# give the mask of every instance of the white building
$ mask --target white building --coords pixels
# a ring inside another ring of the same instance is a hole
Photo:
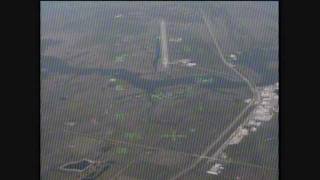
[[[224,169],[222,165],[223,164],[216,163],[215,165],[214,163],[214,167],[213,165],[211,169],[206,172],[209,174],[217,175],[222,171],[220,170]]]
[[[246,99],[245,102],[245,103],[249,103],[253,100],[249,98],[250,99]]]
[[[237,60],[237,56],[235,54],[231,54],[230,57],[232,60]]]
[[[196,66],[196,63],[187,63],[186,66],[191,67]]]
[[[119,14],[114,17],[116,18],[120,18],[124,16],[121,14]]]

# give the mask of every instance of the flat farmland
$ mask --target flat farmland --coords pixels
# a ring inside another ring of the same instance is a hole
[[[265,10],[267,14],[273,13],[268,4],[234,2],[234,4],[209,2],[202,4],[187,2],[182,3],[170,2],[41,2],[41,179],[169,179],[187,168],[199,159],[204,159],[197,166],[186,173],[181,179],[233,179],[238,176],[254,179],[256,177],[274,177],[275,171],[257,171],[242,164],[251,164],[255,167],[271,167],[277,161],[274,149],[270,154],[261,151],[265,148],[276,149],[277,143],[258,146],[255,142],[264,137],[258,131],[235,147],[227,147],[227,153],[236,163],[227,163],[222,174],[216,176],[206,173],[213,165],[210,155],[217,150],[218,146],[211,150],[208,156],[201,156],[214,141],[221,138],[220,145],[228,136],[220,138],[247,105],[245,100],[252,97],[250,89],[244,81],[224,64],[213,41],[206,24],[200,11],[204,11],[212,22],[214,31],[228,61],[231,54],[238,54],[238,59],[235,63],[235,68],[248,77],[252,83],[262,86],[277,82],[278,68],[276,41],[270,39],[278,29],[273,16],[253,18],[256,11],[252,10],[252,14],[244,11],[249,8]],[[162,71],[158,71],[160,46],[160,23],[162,19],[166,24],[166,29],[168,48],[169,66]],[[95,162],[88,169],[82,172],[65,171],[59,168],[65,164],[85,159]],[[251,19],[263,21],[256,26],[244,27],[235,21],[247,22]],[[273,127],[265,130],[269,136],[277,137],[277,129],[273,131],[276,126],[277,118],[273,118]],[[255,31],[268,26],[266,33],[251,33]],[[254,146],[257,151],[246,151],[249,146]],[[231,10],[238,5],[240,9],[236,13]],[[270,156],[270,160],[263,160],[260,156]],[[245,149],[245,154],[236,153],[240,149]],[[257,159],[246,157],[253,153]],[[239,37],[235,31],[242,33]]]

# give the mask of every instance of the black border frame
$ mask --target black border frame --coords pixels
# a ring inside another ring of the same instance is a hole
[[[18,18],[12,19],[12,24],[16,24],[17,22],[21,22],[21,26],[16,28],[19,34],[16,42],[23,44],[21,50],[12,52],[8,55],[20,56],[13,60],[19,62],[19,67],[14,63],[9,71],[19,71],[19,76],[5,85],[16,90],[11,91],[9,102],[13,110],[8,117],[17,116],[17,122],[15,118],[10,118],[10,132],[16,131],[17,125],[19,130],[17,137],[12,138],[6,134],[5,138],[10,137],[7,141],[9,142],[8,148],[9,154],[13,153],[9,158],[9,171],[5,171],[13,178],[18,175],[25,179],[40,179],[40,1],[35,1],[23,3],[17,3],[20,5]],[[279,179],[296,179],[291,177],[296,177],[295,173],[301,169],[296,167],[298,162],[289,158],[289,154],[293,151],[297,151],[293,145],[291,150],[288,145],[293,141],[288,137],[295,133],[287,131],[294,118],[289,115],[288,105],[289,106],[288,100],[289,90],[288,85],[289,73],[291,77],[295,77],[292,72],[288,73],[288,64],[295,58],[294,55],[288,56],[290,46],[296,46],[296,44],[288,42],[287,34],[292,34],[288,30],[294,30],[297,25],[295,22],[291,22],[291,27],[288,26],[288,16],[295,16],[296,10],[289,13],[287,4],[284,0],[280,0],[279,5],[279,75],[280,97],[279,102],[280,106],[279,117]],[[17,162],[22,163],[23,168],[15,169]],[[19,111],[15,110],[16,106],[20,106]],[[294,86],[290,90],[294,90]],[[295,156],[290,157],[295,159]],[[289,116],[291,119],[289,122]]]

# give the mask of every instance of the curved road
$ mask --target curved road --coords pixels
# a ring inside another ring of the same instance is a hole
[[[219,137],[208,146],[203,152],[198,159],[193,162],[190,166],[181,171],[173,177],[169,179],[175,180],[181,177],[190,171],[198,165],[198,164],[204,159],[200,157],[206,157],[212,150],[222,139],[230,136],[230,133],[234,133],[236,131],[231,131],[239,122],[242,118],[244,114],[246,114],[250,108],[259,98],[257,94],[255,86],[242,74],[230,64],[226,61],[219,45],[211,29],[211,23],[203,11],[201,11],[204,21],[212,38],[220,56],[224,64],[241,78],[248,86],[253,95],[253,100],[246,106],[226,129],[221,133]],[[227,138],[227,139],[215,152],[212,157],[212,159],[216,159],[216,158],[219,154],[227,145],[230,139],[231,138]]]

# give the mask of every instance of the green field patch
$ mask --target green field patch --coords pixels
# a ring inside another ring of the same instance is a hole
[[[195,111],[200,113],[205,111],[205,107],[202,105],[198,105],[195,109]]]
[[[203,76],[199,76],[195,78],[196,83],[204,84],[211,83],[213,82],[213,78],[211,78]]]
[[[109,80],[114,86],[116,91],[122,91],[127,89],[126,84],[126,82],[121,80],[119,80],[115,78],[110,78]]]
[[[173,130],[169,133],[168,133],[161,135],[161,138],[167,138],[173,141],[176,141],[178,139],[185,138],[188,136],[181,134],[177,134],[175,130]]]
[[[68,108],[70,111],[74,110],[78,110],[84,107],[83,103],[79,101],[76,101],[72,100],[68,102]]]
[[[125,133],[124,136],[126,139],[133,141],[137,141],[143,138],[141,136],[139,133],[132,132],[128,132],[130,133]]]
[[[125,90],[124,86],[120,84],[115,86],[116,91],[121,91]]]
[[[117,63],[126,61],[128,59],[128,55],[126,54],[120,54],[122,55],[117,55],[114,59],[115,63],[116,61]]]
[[[192,50],[190,46],[185,46],[183,49],[183,51],[188,53],[192,51],[190,50]]]
[[[128,149],[124,147],[118,147],[115,149],[115,153],[119,155],[124,155],[128,154]]]
[[[157,92],[153,94],[151,94],[151,99],[157,101],[158,101],[162,100],[166,98],[166,96],[164,92],[158,91],[160,92]]]
[[[152,101],[160,101],[166,99],[178,99],[183,98],[192,97],[194,93],[194,89],[190,87],[174,92],[166,92],[158,91],[150,95]]]
[[[115,117],[117,121],[122,121],[124,119],[125,115],[125,113],[123,112],[119,112],[117,113],[116,113]]]

